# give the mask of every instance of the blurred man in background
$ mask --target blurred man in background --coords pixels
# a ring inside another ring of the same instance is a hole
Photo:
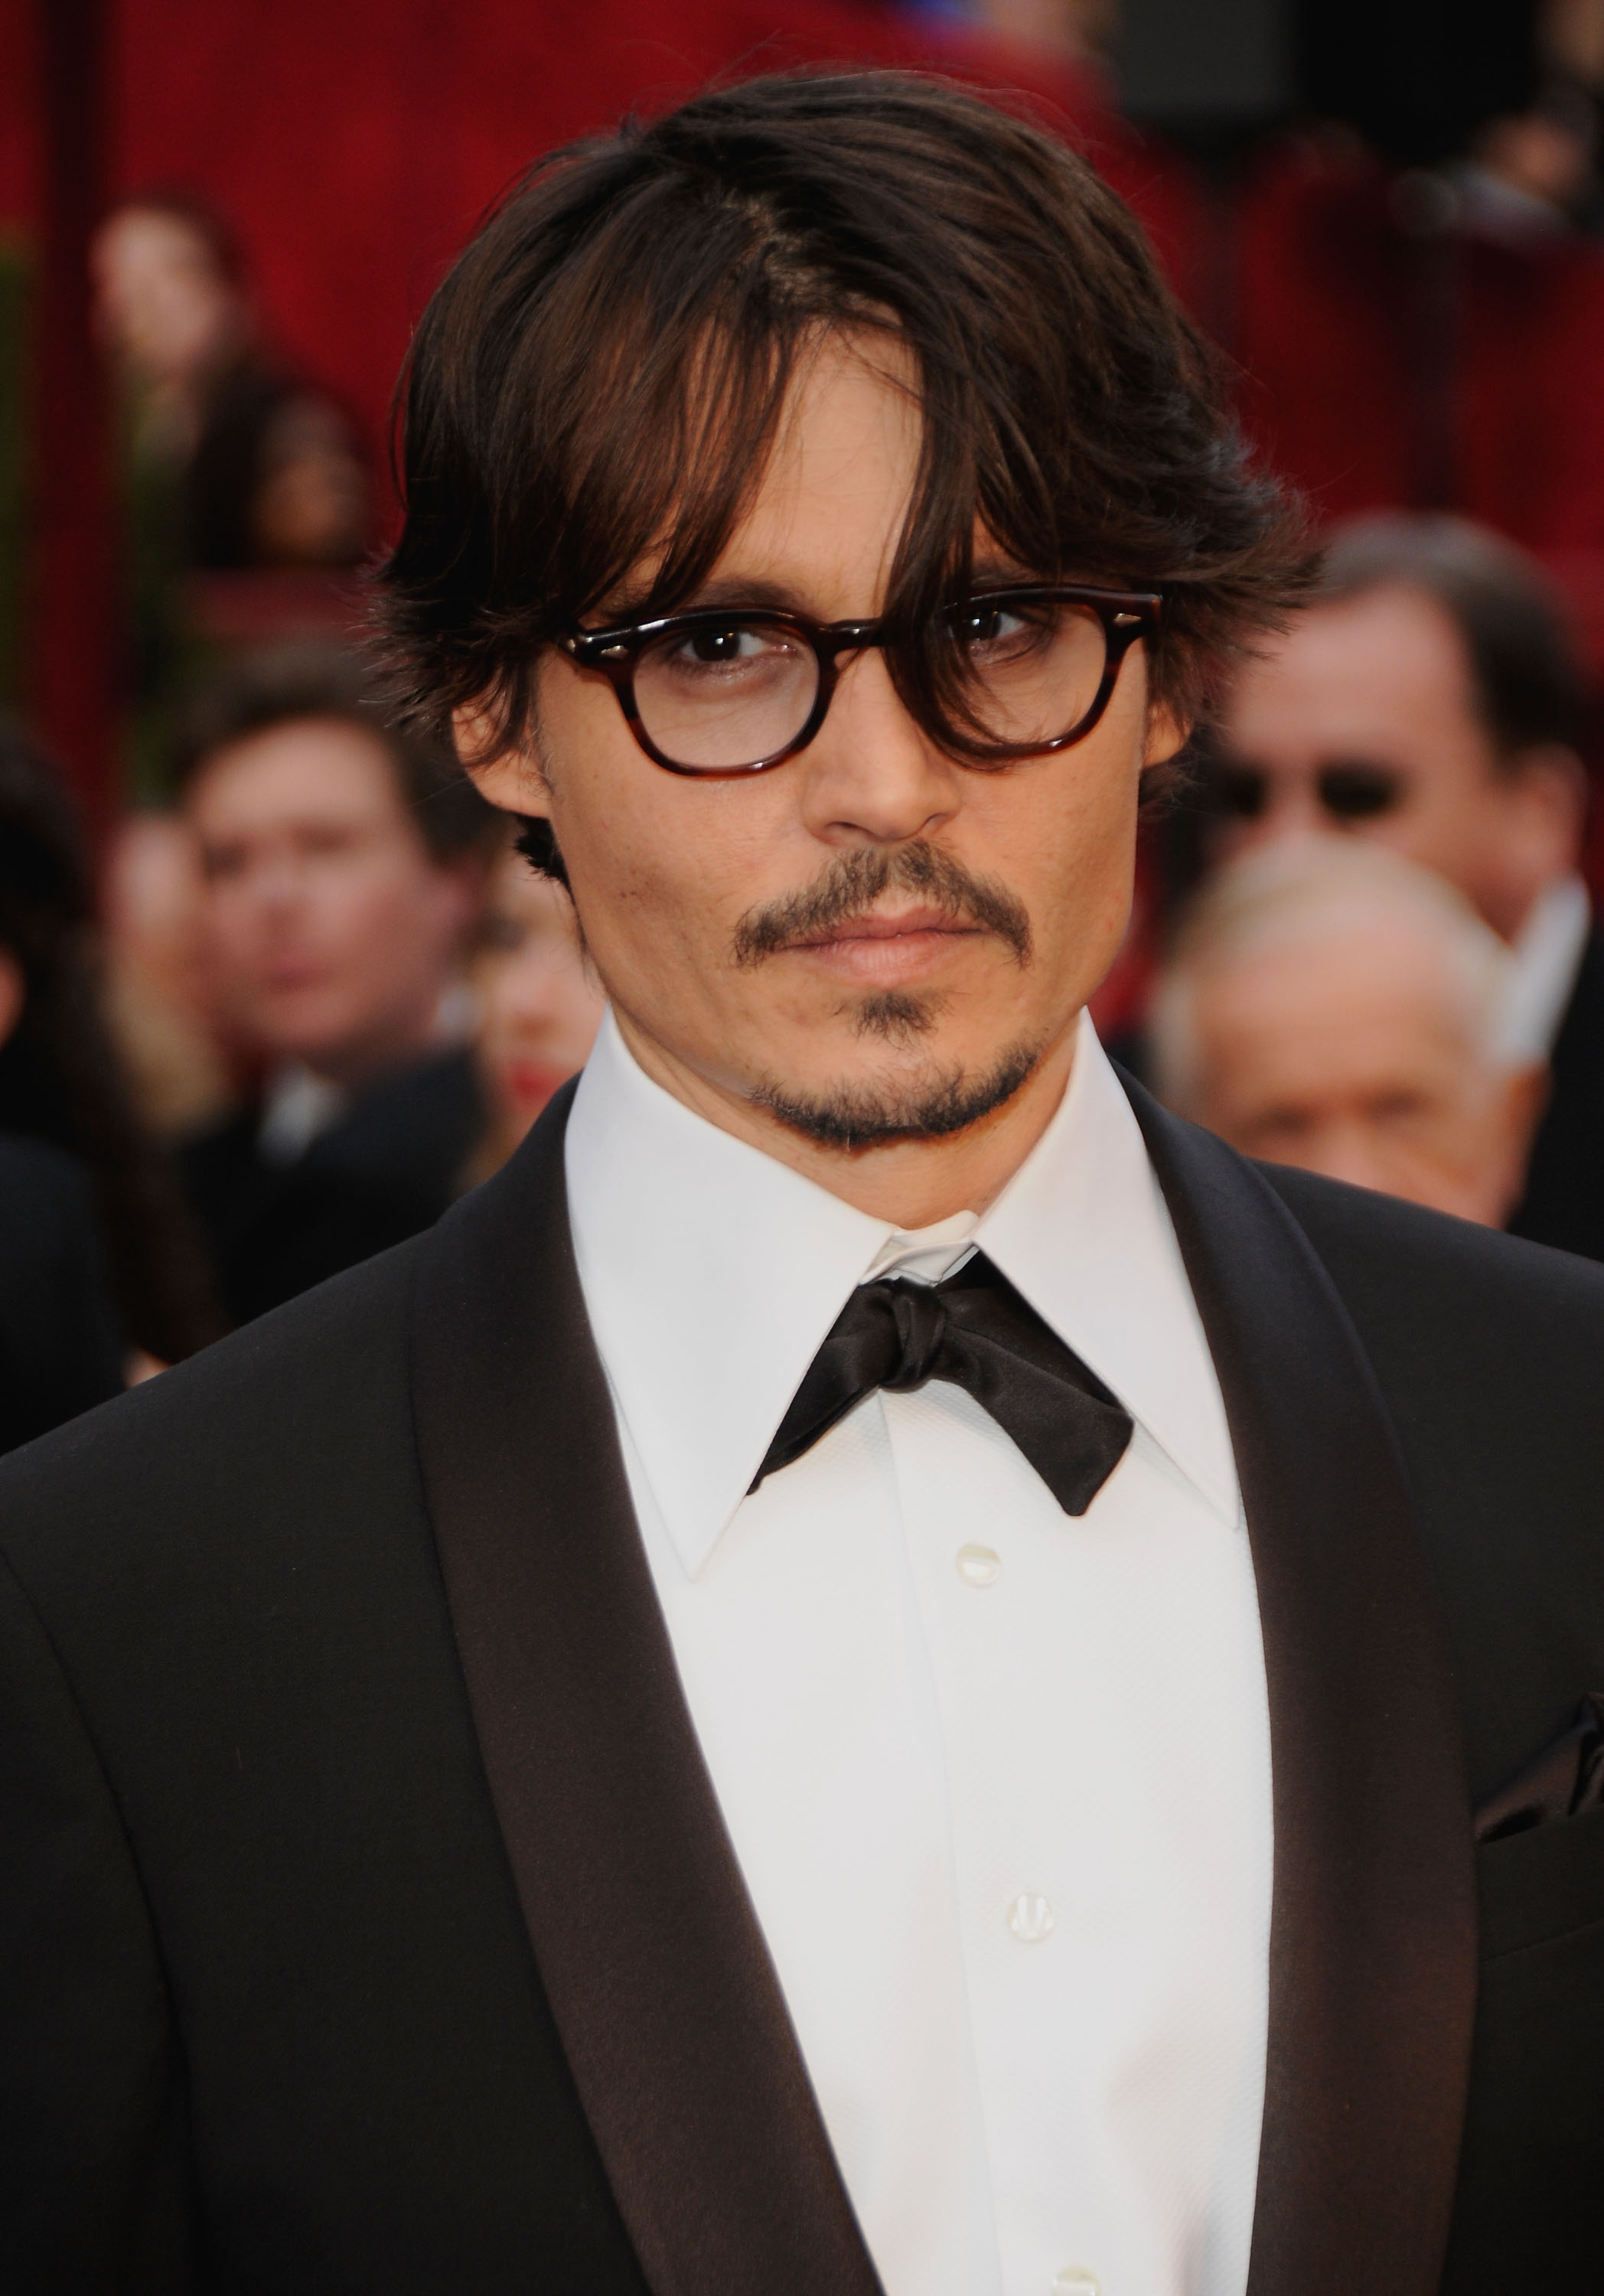
[[[182,1166],[230,1317],[239,1323],[430,1224],[451,1198],[484,1124],[480,1097],[452,996],[461,947],[480,897],[495,818],[448,759],[426,742],[387,729],[360,667],[334,649],[299,644],[242,659],[200,700],[184,778],[185,808],[197,833],[206,887],[205,917],[222,1005],[235,1034],[260,1057],[266,1082],[259,1100],[186,1147]]]
[[[1219,873],[1183,923],[1153,1011],[1157,1081],[1163,1099],[1248,1154],[1322,1174],[1492,1226],[1502,1226],[1518,1198],[1545,1080],[1542,1068],[1508,1054],[1503,1028],[1513,960],[1506,947],[1447,882],[1377,848],[1322,836],[1248,855]]]
[[[488,1177],[511,1154],[560,1086],[585,1064],[606,1007],[605,996],[585,955],[570,898],[564,885],[533,866],[520,847],[509,842],[495,871],[479,934],[471,981],[477,999],[476,1058],[487,1107],[487,1129],[464,1177],[471,1183]]]
[[[1222,851],[1229,857],[1308,831],[1347,831],[1382,844],[1448,879],[1510,947],[1513,964],[1506,1038],[1511,1053],[1551,1064],[1552,1095],[1533,1151],[1526,1193],[1508,1223],[1519,1234],[1604,1259],[1604,952],[1578,869],[1586,811],[1586,776],[1576,749],[1584,719],[1585,683],[1567,626],[1537,568],[1512,545],[1453,518],[1398,515],[1367,521],[1338,537],[1315,603],[1241,673],[1223,716],[1218,769]]]

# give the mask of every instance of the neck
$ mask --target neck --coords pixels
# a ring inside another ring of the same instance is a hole
[[[693,1112],[787,1166],[870,1217],[907,1230],[923,1228],[963,1211],[986,1211],[1030,1153],[1061,1103],[1072,1066],[1076,1024],[1046,1054],[1011,1099],[960,1133],[936,1139],[901,1139],[851,1150],[818,1143],[790,1128],[735,1089],[691,1067],[635,1026],[630,1017],[615,1005],[615,1021],[628,1049],[645,1074]]]
[[[446,1048],[452,1038],[443,1024],[438,998],[422,1013],[409,1016],[405,1022],[335,1046],[288,1054],[287,1058],[297,1059],[315,1077],[349,1091],[358,1091],[386,1075],[420,1062]]]

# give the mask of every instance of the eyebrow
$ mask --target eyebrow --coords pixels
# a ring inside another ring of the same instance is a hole
[[[651,606],[651,584],[627,583],[599,609],[596,627],[610,627],[634,621],[723,606],[766,608],[774,611],[805,611],[795,593],[781,583],[737,574],[710,578],[697,586],[692,594],[670,605]]]

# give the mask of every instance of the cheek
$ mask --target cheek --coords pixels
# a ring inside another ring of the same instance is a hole
[[[676,783],[666,776],[667,790],[635,790],[632,802],[597,811],[579,821],[572,845],[565,842],[581,927],[602,980],[621,982],[627,975],[646,989],[679,956],[698,959],[699,968],[721,963],[740,915],[756,902],[806,882],[824,858],[818,848],[793,855],[787,832],[783,791],[746,783]]]
[[[975,842],[986,849],[975,855],[976,864],[1001,876],[1025,901],[1035,928],[1064,942],[1123,931],[1130,900],[1135,840],[1135,768],[1125,770],[1124,758],[1090,762],[1093,770],[1077,772],[1075,751],[1022,770],[1030,779],[981,791],[969,808]]]
[[[545,953],[511,962],[489,986],[486,995],[487,1026],[492,1030],[516,1030],[523,1022],[544,1017],[558,1002],[561,958]]]
[[[1463,840],[1461,828],[1453,813],[1439,814],[1428,805],[1414,805],[1362,826],[1359,833],[1368,841],[1382,847],[1424,868],[1455,870],[1461,858]]]
[[[376,856],[370,861],[331,872],[315,908],[319,929],[352,961],[389,970],[399,956],[410,955],[432,944],[437,903],[435,887],[412,869]]]

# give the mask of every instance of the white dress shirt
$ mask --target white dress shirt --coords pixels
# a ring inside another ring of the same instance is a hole
[[[612,1395],[641,1532],[698,1735],[842,2173],[889,2296],[1242,2296],[1263,2104],[1272,1854],[1269,1742],[1263,1652],[1250,1558],[1219,1389],[1170,1224],[1130,1107],[1084,1017],[1068,1092],[1043,1138],[991,1210],[905,1237],[695,1115],[643,1076],[609,1017],[578,1090],[566,1137],[570,1214],[583,1291]],[[934,1281],[974,1242],[1121,1399],[1137,1423],[1131,1448],[1083,1518],[1069,1518],[995,1422],[951,1383],[867,1398],[809,1453],[747,1491],[813,1356],[857,1283],[894,1265]]]

